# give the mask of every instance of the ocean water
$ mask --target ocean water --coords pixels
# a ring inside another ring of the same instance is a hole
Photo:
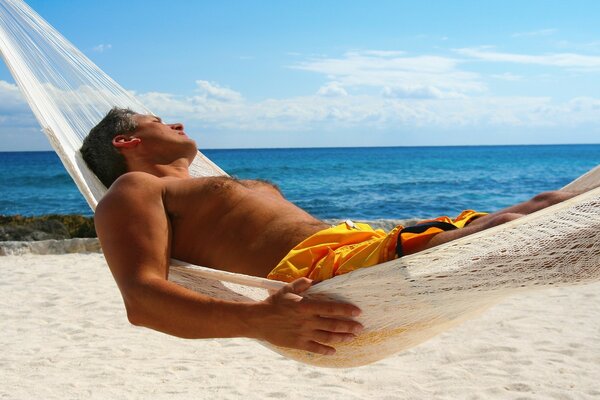
[[[596,165],[600,164],[600,145],[551,145],[544,146],[401,147],[363,148],[263,149],[207,150],[203,152],[231,175],[244,179],[257,178],[266,179],[278,185],[286,197],[318,218],[350,218],[358,220],[382,219],[427,218],[442,215],[457,215],[462,209],[471,208],[484,211],[495,211],[528,199],[539,192],[560,188]],[[91,211],[53,152],[0,152],[0,214],[42,215],[51,213],[91,215]]]

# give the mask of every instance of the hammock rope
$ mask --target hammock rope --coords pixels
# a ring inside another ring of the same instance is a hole
[[[544,286],[565,286],[600,281],[600,189],[594,189],[575,198],[503,225],[412,255],[325,281],[311,288],[307,293],[308,297],[349,301],[364,310],[360,320],[367,329],[355,340],[338,346],[335,356],[320,356],[296,350],[270,347],[281,354],[309,364],[331,367],[345,367],[362,365],[376,361],[418,344],[472,317],[511,294]],[[81,159],[78,150],[87,132],[114,106],[130,108],[141,113],[152,113],[130,93],[117,84],[21,0],[0,0],[0,52],[51,144],[93,210],[106,190]],[[170,280],[207,295],[235,301],[261,300],[268,296],[268,290],[282,287],[280,282],[193,266],[173,260],[169,275]],[[195,177],[226,175],[224,171],[199,152],[190,170]],[[600,167],[565,187],[568,191],[596,188],[600,183]]]

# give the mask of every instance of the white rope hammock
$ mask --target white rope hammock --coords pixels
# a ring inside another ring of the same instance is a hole
[[[568,201],[503,225],[409,256],[322,282],[309,290],[307,296],[349,301],[364,310],[360,320],[367,328],[355,341],[338,345],[335,356],[320,356],[290,349],[274,348],[277,352],[300,361],[320,366],[341,367],[365,365],[418,344],[474,316],[506,296],[519,291],[544,286],[570,285],[600,281],[600,189],[595,189]],[[128,107],[143,114],[151,112],[103,72],[21,0],[0,0],[0,52],[48,138],[77,186],[93,209],[106,190],[81,159],[78,150],[85,135],[113,106]],[[279,282],[174,262],[168,279],[213,297],[235,300],[261,300],[267,296],[267,288],[276,289],[282,286]],[[222,170],[199,152],[190,170],[194,176],[225,175]],[[566,187],[576,191],[600,185],[600,167]]]

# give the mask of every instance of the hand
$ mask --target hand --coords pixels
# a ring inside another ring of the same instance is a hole
[[[303,298],[301,294],[311,286],[312,280],[305,278],[299,278],[285,286],[259,304],[257,319],[252,318],[252,323],[257,331],[257,338],[265,340],[277,346],[288,347],[330,356],[335,353],[335,348],[329,345],[353,340],[363,329],[361,323],[348,319],[360,315],[360,309],[350,304],[331,301],[320,301]]]

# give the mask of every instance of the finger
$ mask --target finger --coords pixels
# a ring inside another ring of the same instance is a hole
[[[353,334],[349,333],[335,333],[328,331],[319,330],[315,330],[313,333],[314,340],[322,344],[332,344],[349,342],[355,339],[357,337]]]
[[[334,333],[338,333],[357,334],[361,332],[364,328],[360,323],[355,321],[321,317],[317,320],[315,324],[315,328],[319,330],[326,331]]]
[[[331,355],[335,354],[336,351],[333,347],[321,344],[314,341],[311,341],[307,342],[303,349],[310,352],[319,354],[324,355]]]
[[[361,314],[361,310],[357,307],[351,304],[328,301],[314,301],[305,299],[302,304],[303,311],[325,316],[340,317],[356,317]]]
[[[299,278],[286,285],[281,289],[281,293],[290,293],[299,294],[310,288],[312,284],[312,280],[305,278]]]

